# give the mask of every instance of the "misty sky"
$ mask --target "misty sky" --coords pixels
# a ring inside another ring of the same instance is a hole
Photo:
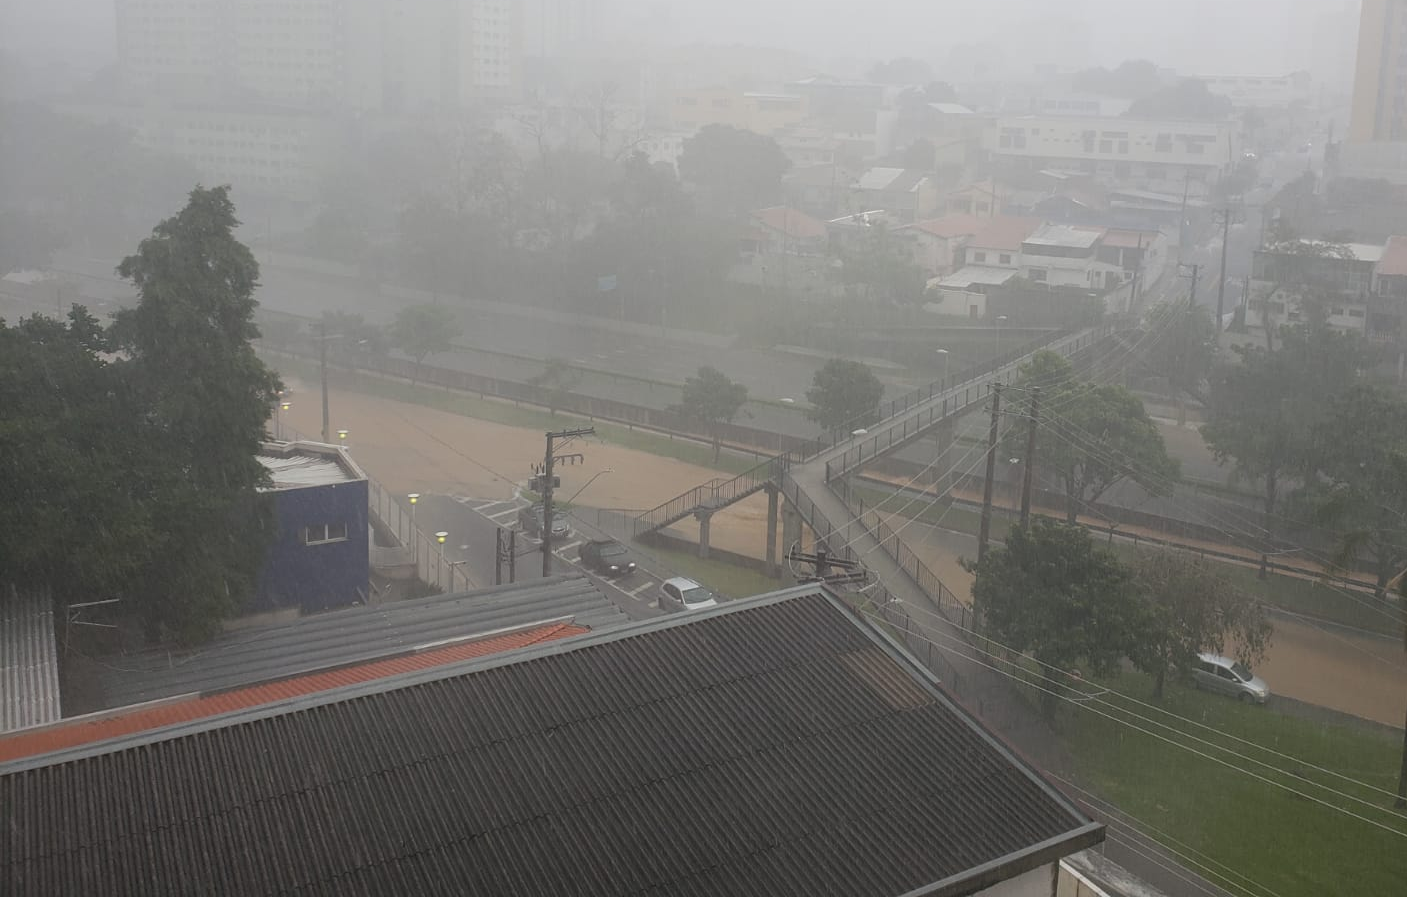
[[[1333,13],[1348,21],[1356,11],[1356,0],[881,0],[863,3],[852,0],[571,0],[523,0],[527,3],[600,3],[614,32],[630,38],[650,37],[665,43],[726,42],[809,51],[819,56],[870,59],[906,54],[941,61],[953,44],[991,41],[1006,48],[1008,58],[1082,66],[1090,64],[1112,65],[1126,58],[1144,58],[1185,71],[1232,73],[1275,73],[1311,66],[1317,32],[1322,33],[1324,17]],[[92,53],[99,63],[112,57],[113,0],[0,0],[0,46],[13,52],[35,53],[58,49]]]

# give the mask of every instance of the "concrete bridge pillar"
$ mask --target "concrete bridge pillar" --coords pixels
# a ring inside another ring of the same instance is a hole
[[[799,545],[802,533],[802,521],[800,515],[792,505],[787,504],[782,511],[782,543],[784,551],[789,552],[793,546]]]
[[[774,578],[780,578],[781,572],[778,563],[777,549],[778,521],[780,506],[780,491],[775,485],[768,485],[766,489],[768,504],[766,522],[766,540],[765,551],[766,567],[768,574]]]
[[[702,559],[708,559],[710,555],[710,536],[712,511],[701,511],[694,514],[699,523],[698,557]]]

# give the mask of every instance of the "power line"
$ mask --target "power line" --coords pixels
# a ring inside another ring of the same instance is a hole
[[[1115,695],[1131,703],[1220,736],[1292,762],[1301,766],[1339,779],[1367,790],[1377,792],[1387,797],[1396,798],[1395,792],[1378,787],[1338,772],[1218,729],[1109,688],[1103,693]],[[1083,685],[1089,685],[1088,681],[1076,676],[1070,672],[1019,651],[975,630],[965,627],[927,609],[912,605],[900,598],[896,599],[910,610],[929,616],[959,631],[983,640],[1003,650],[1020,656],[1042,667]],[[1097,695],[1091,694],[1092,699],[1128,713],[1132,712],[1119,707]],[[1186,735],[1221,750],[1229,750],[1197,736]],[[1135,716],[1173,731],[1177,730],[1164,724],[1140,715]],[[944,637],[953,638],[945,634],[934,633]],[[961,644],[970,645],[964,640]],[[1269,766],[1280,771],[1278,767]]]
[[[1143,728],[1109,713],[1105,713],[1085,702],[1073,699],[1054,690],[1045,688],[948,646],[939,644],[922,635],[907,633],[941,651],[951,652],[964,659],[1064,701],[1121,725],[1169,744],[1262,782],[1400,837],[1407,839],[1407,832],[1382,823],[1239,766],[1191,746]],[[1338,796],[1361,802],[1361,800],[1315,783],[1311,783]],[[879,622],[889,623],[872,611],[861,610],[864,614]],[[1390,809],[1373,806],[1382,812],[1393,813]],[[1289,775],[1276,767],[1277,772]]]

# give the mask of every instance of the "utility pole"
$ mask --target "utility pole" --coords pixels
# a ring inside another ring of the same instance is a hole
[[[1185,323],[1178,338],[1180,349],[1178,363],[1181,368],[1180,375],[1187,376],[1191,352],[1191,317],[1195,313],[1197,293],[1201,266],[1196,263],[1185,267],[1191,267],[1189,299],[1185,314]],[[1182,423],[1180,414],[1178,423]]]
[[[1035,459],[1040,399],[1040,387],[1035,387],[1031,389],[1029,426],[1025,461],[1024,465],[1021,501],[1020,523],[1023,529],[1029,525],[1033,485],[1033,475]]]
[[[495,585],[501,585],[503,581],[502,574],[505,561],[508,571],[508,580],[510,584],[515,582],[516,550],[516,530],[498,527],[496,531],[495,562]]]
[[[1184,189],[1181,204],[1179,223],[1179,247],[1178,258],[1180,264],[1184,254],[1184,247],[1186,236],[1186,219],[1190,185],[1190,168],[1185,170],[1184,183]]]
[[[1000,415],[1001,383],[993,384],[992,397],[991,418],[982,509],[981,513],[978,542],[978,561],[980,562],[985,555],[989,539],[995,472],[995,467]]]
[[[1144,252],[1144,232],[1140,230],[1137,250],[1138,254],[1135,263],[1130,293],[1128,310],[1129,314],[1136,313],[1138,306],[1138,297],[1139,281],[1143,266]]]
[[[1223,236],[1220,261],[1220,278],[1218,286],[1217,303],[1217,312],[1215,324],[1215,332],[1219,343],[1224,311],[1224,303],[1229,232],[1232,215],[1232,209],[1228,205],[1223,212]]]
[[[551,575],[551,537],[552,527],[554,475],[554,442],[594,434],[594,428],[589,427],[546,433],[546,449],[543,468],[542,483],[543,512],[542,533],[542,575],[546,577]]]
[[[320,351],[320,360],[319,364],[321,385],[322,415],[322,443],[330,443],[329,404],[328,393],[327,364],[327,343],[326,324],[324,320],[320,324],[320,335],[319,339]]]

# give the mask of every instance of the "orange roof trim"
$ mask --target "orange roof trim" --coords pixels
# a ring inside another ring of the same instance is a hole
[[[376,661],[148,707],[139,706],[127,712],[119,711],[22,731],[0,738],[0,763],[259,706],[283,700],[513,650],[590,632],[589,628],[564,622]]]

